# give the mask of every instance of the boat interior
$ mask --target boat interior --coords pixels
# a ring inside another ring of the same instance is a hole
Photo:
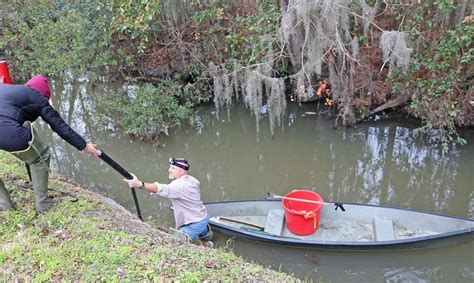
[[[408,210],[383,207],[359,205],[346,205],[346,211],[335,210],[330,204],[326,205],[321,209],[316,231],[306,235],[298,235],[289,230],[285,218],[285,212],[279,203],[268,204],[262,203],[254,206],[248,204],[247,208],[232,209],[227,206],[226,212],[234,211],[234,214],[220,215],[212,213],[211,222],[220,223],[225,226],[255,234],[286,238],[299,239],[309,241],[331,241],[356,242],[389,241],[408,239],[439,234],[456,229],[463,229],[473,225],[473,221],[467,224],[460,219]],[[310,222],[304,225],[311,225]]]

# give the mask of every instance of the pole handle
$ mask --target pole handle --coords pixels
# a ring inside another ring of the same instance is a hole
[[[109,165],[119,173],[125,178],[129,180],[133,179],[133,176],[126,170],[111,158],[102,150],[98,149],[99,156],[103,161]],[[136,209],[137,215],[139,219],[143,221],[142,215],[141,213],[135,188],[131,188],[132,194],[134,201]]]
[[[327,203],[328,202],[319,201],[307,200],[303,199],[280,196],[270,192],[268,192],[267,195],[274,198],[281,199],[285,199],[297,201],[310,203],[321,204]],[[342,202],[334,202],[335,209],[336,211],[339,207],[342,211],[345,211],[345,209]]]

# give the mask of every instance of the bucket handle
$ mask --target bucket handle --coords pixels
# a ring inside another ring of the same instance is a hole
[[[313,218],[314,220],[313,225],[313,229],[316,229],[317,225],[317,219],[316,214],[312,211],[308,211],[310,212],[306,212],[306,215],[305,213],[304,217],[307,221],[309,218]]]
[[[312,211],[308,211],[304,216],[304,217],[306,220],[310,218],[315,218],[316,216],[316,214]]]

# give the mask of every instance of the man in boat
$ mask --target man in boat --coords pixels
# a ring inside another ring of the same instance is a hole
[[[94,156],[98,156],[95,145],[86,143],[84,139],[72,129],[68,125],[53,108],[49,103],[51,95],[47,79],[39,74],[31,78],[25,85],[17,84],[0,84],[0,150],[4,150],[9,152],[29,166],[36,202],[35,208],[37,212],[42,212],[52,207],[58,200],[48,196],[48,181],[50,158],[49,147],[43,143],[36,133],[31,123],[35,121],[40,116],[60,137],[78,149]],[[0,177],[0,211],[14,209],[9,193]]]
[[[206,207],[202,203],[200,193],[200,182],[195,178],[188,174],[190,167],[189,162],[182,158],[169,158],[170,165],[168,171],[169,177],[172,181],[168,184],[164,184],[156,182],[152,183],[147,183],[140,180],[134,175],[132,180],[123,179],[128,183],[130,188],[140,188],[149,192],[153,195],[169,198],[171,200],[174,214],[176,229],[185,235],[191,242],[198,238],[208,241],[212,239],[212,232],[208,226],[209,221]]]

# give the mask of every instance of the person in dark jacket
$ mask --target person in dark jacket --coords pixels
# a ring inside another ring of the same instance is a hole
[[[6,150],[30,166],[31,175],[36,201],[36,211],[42,212],[53,206],[58,200],[48,197],[48,180],[50,156],[49,147],[45,145],[37,135],[31,123],[40,117],[63,139],[79,150],[95,156],[99,155],[94,144],[89,144],[65,122],[49,103],[49,99],[51,95],[47,79],[40,75],[35,75],[24,85],[0,84],[0,150]],[[14,208],[9,193],[0,177],[0,210],[8,210]]]

